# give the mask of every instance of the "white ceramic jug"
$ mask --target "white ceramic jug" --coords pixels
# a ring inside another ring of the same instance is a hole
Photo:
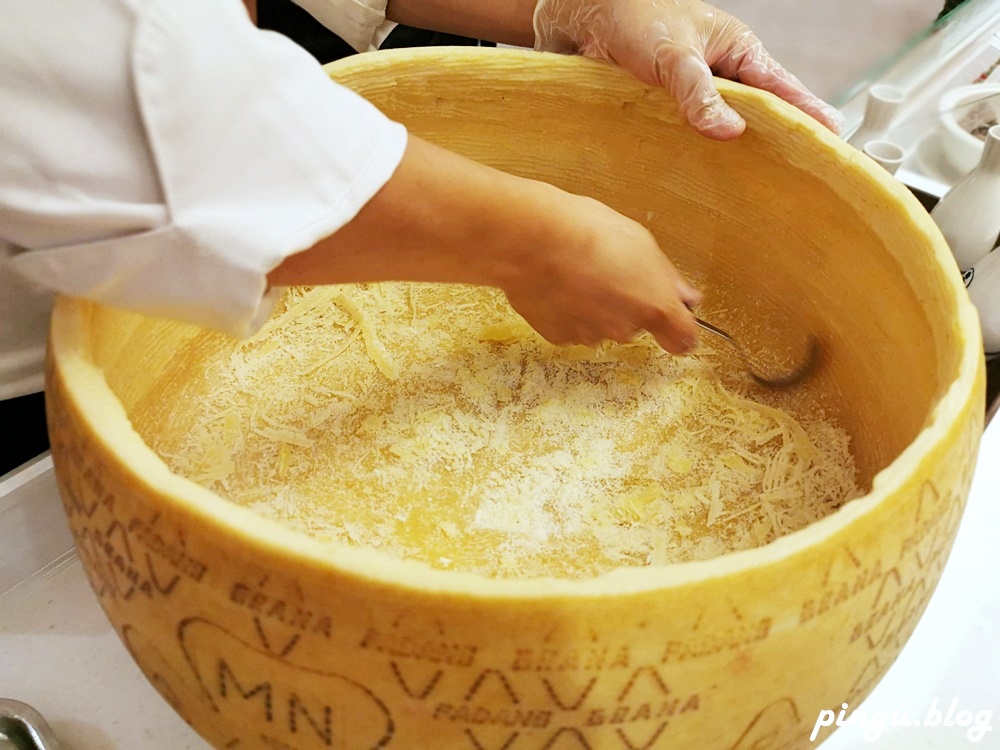
[[[962,271],[969,269],[996,246],[1000,229],[1000,125],[994,125],[988,132],[983,153],[977,166],[950,189],[934,207],[931,214],[951,248]]]
[[[862,151],[868,141],[884,140],[896,112],[903,100],[903,94],[901,90],[892,86],[879,84],[871,87],[868,92],[865,111],[862,122],[856,131],[847,139],[847,143]]]
[[[884,140],[869,140],[863,145],[862,151],[891,174],[895,174],[905,159],[906,153],[902,147],[895,143]]]
[[[972,300],[978,311],[983,332],[984,348],[988,359],[1000,355],[1000,251],[993,251],[983,258],[964,274],[965,282]]]

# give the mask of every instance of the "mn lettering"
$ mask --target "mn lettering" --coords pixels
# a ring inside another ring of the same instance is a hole
[[[307,706],[303,699],[294,692],[284,694],[269,681],[256,681],[252,679],[240,679],[232,668],[223,658],[218,661],[218,698],[233,711],[244,714],[255,706],[266,722],[277,725],[298,737],[318,740],[325,747],[334,747],[334,711],[330,705]]]

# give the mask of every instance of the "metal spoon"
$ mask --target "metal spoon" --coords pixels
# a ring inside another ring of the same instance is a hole
[[[743,347],[726,332],[714,325],[695,316],[695,320],[700,327],[724,339],[733,346],[753,380],[764,387],[777,388],[789,387],[802,381],[813,369],[819,357],[819,341],[814,335],[810,335],[807,345],[807,352],[804,360],[789,372],[782,374],[765,376],[755,370]]]
[[[13,743],[16,750],[58,750],[61,746],[49,726],[38,712],[30,706],[18,701],[7,699],[0,699],[0,739],[4,738]]]

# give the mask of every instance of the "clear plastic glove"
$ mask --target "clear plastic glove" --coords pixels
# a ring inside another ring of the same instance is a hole
[[[671,92],[688,122],[704,135],[717,140],[729,140],[739,136],[745,128],[745,121],[722,99],[713,82],[713,73],[768,91],[806,112],[834,132],[839,132],[842,121],[841,114],[808,91],[795,77],[783,69],[767,52],[749,28],[734,17],[699,0],[538,0],[534,15],[536,50],[575,54],[616,63],[645,83],[663,86]]]

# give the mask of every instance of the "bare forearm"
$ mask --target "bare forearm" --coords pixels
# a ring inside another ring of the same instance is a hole
[[[306,285],[387,280],[457,282],[504,286],[520,269],[529,246],[540,242],[541,212],[554,188],[512,176],[484,166],[411,136],[404,157],[392,178],[347,225],[309,249],[289,257],[268,276],[272,285]]]
[[[534,34],[532,24],[535,0],[388,0],[387,17],[394,21],[411,26],[457,34],[502,43],[530,47],[534,46]]]
[[[683,352],[695,345],[694,322],[686,306],[698,303],[698,294],[677,273],[646,229],[598,202],[562,191],[550,185],[510,175],[474,162],[411,136],[403,159],[393,176],[347,225],[312,247],[289,257],[267,277],[272,285],[311,285],[390,280],[451,282],[490,285],[502,288],[513,307],[541,334],[555,343],[595,343],[604,339],[629,340],[639,329],[649,330],[668,351]]]

